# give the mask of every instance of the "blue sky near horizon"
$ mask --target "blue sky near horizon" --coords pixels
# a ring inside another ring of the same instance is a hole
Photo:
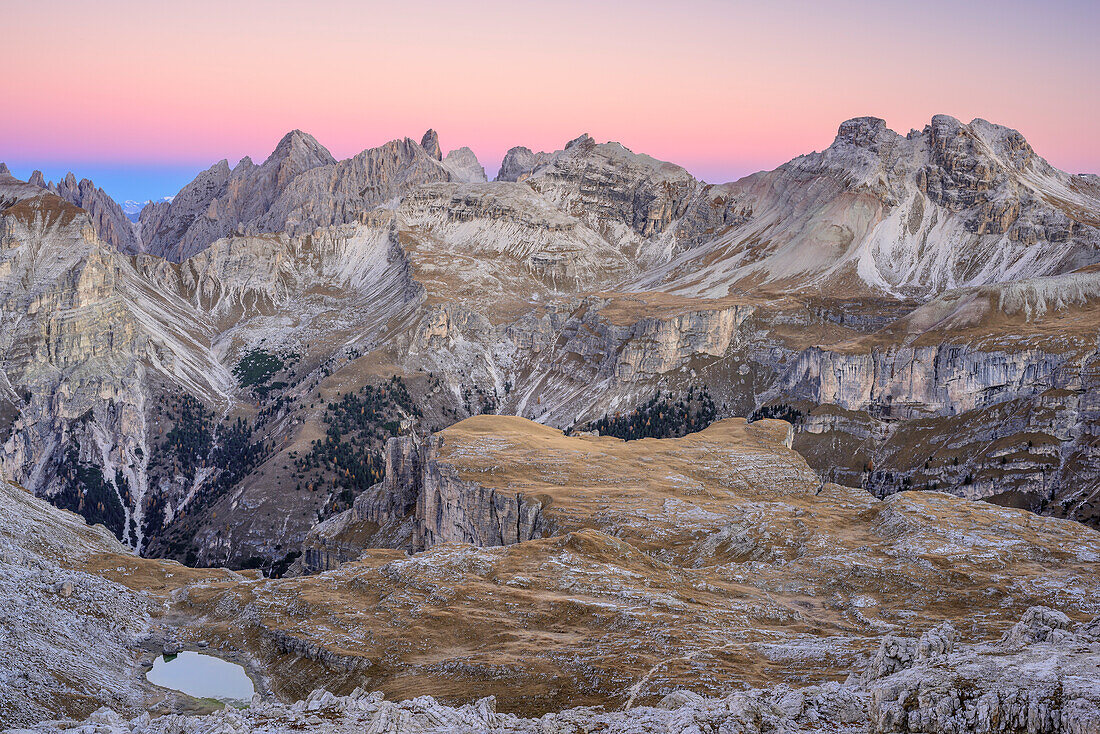
[[[29,163],[17,160],[5,161],[15,178],[27,180],[36,169],[42,171],[47,181],[58,181],[71,171],[78,179],[89,178],[120,204],[128,200],[142,202],[174,195],[198,173],[208,167],[211,163],[191,165],[174,163],[158,164],[114,164],[91,162],[77,165]]]

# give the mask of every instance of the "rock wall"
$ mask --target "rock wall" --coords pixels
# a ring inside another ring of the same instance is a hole
[[[508,545],[550,534],[550,524],[542,514],[542,503],[537,500],[483,486],[476,482],[462,480],[451,466],[439,462],[435,456],[441,446],[442,438],[437,435],[429,438],[421,476],[421,488],[416,507],[416,529],[417,547],[424,549],[439,543],[459,542],[482,546]]]
[[[147,407],[160,390],[181,388],[210,402],[225,398],[232,378],[213,355],[203,319],[180,300],[153,287],[136,273],[130,259],[99,240],[85,212],[51,194],[45,193],[7,208],[0,218],[0,340],[7,379],[18,394],[20,415],[0,450],[0,471],[42,496],[58,498],[73,479],[78,465],[100,472],[104,490],[115,497],[96,500],[121,505],[122,515],[112,529],[132,547],[140,547],[143,506],[150,482],[147,470],[151,449]]]
[[[1076,389],[1081,385],[1079,363],[1070,363],[1073,356],[1032,349],[1006,351],[979,349],[968,345],[950,342],[926,347],[888,347],[864,353],[847,353],[814,347],[801,352],[775,389],[790,399],[832,404],[847,410],[865,410],[873,407],[879,412],[898,417],[914,417],[927,413],[952,414],[964,412],[1009,399],[1037,395],[1051,388]]]
[[[330,518],[312,529],[303,544],[302,559],[297,570],[303,573],[314,573],[331,569],[358,557],[368,548],[395,547],[417,553],[439,543],[461,542],[483,547],[507,545],[545,536],[551,532],[552,525],[543,513],[542,502],[521,495],[497,491],[460,478],[452,467],[437,460],[443,439],[437,435],[426,437],[410,434],[388,439],[386,446],[386,474],[384,480],[357,497],[352,508]]]

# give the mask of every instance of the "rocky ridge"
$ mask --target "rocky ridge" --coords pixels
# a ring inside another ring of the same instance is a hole
[[[78,182],[72,172],[56,183],[46,181],[41,171],[35,170],[27,182],[51,192],[68,202],[83,209],[91,220],[99,239],[111,245],[121,252],[127,254],[134,254],[142,250],[140,238],[129,219],[117,202],[86,177]],[[0,173],[0,180],[5,175],[10,176],[10,172],[5,167]]]
[[[231,169],[225,160],[220,161],[183,188],[170,202],[160,202],[143,209],[139,222],[146,251],[173,261],[182,261],[206,248],[209,244],[242,228],[247,228],[269,212],[297,176],[316,167],[335,164],[335,158],[309,134],[296,130],[285,135],[270,156],[258,167],[247,156]]]
[[[859,118],[842,123],[834,143],[824,151],[802,156],[772,171],[755,174],[733,183],[709,187],[681,227],[688,236],[702,231],[706,238],[639,280],[640,288],[668,290],[687,295],[724,295],[747,284],[787,288],[839,289],[925,297],[953,288],[1070,272],[1098,260],[1100,190],[1092,180],[1058,171],[1034,152],[1018,132],[978,119],[967,125],[947,115],[936,115],[925,129],[901,137],[876,118]]]

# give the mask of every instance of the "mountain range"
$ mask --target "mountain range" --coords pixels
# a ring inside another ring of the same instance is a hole
[[[1013,129],[940,115],[903,137],[869,116],[842,122],[831,146],[728,184],[703,183],[681,167],[583,134],[550,153],[512,147],[492,182],[469,147],[445,153],[434,130],[338,159],[304,131],[287,132],[263,163],[217,161],[171,198],[125,209],[89,180],[18,180],[0,163],[0,609],[11,651],[0,668],[0,724],[58,731],[94,724],[106,731],[391,730],[426,731],[800,731],[1093,731],[1100,721],[1095,571],[1100,544],[1100,177],[1056,170]],[[162,650],[211,648],[246,664],[263,698],[244,712],[220,711],[150,685],[139,672]]]
[[[705,389],[719,416],[785,413],[796,422],[795,446],[832,479],[885,496],[905,488],[933,488],[1095,523],[1098,482],[1096,297],[1100,294],[1100,177],[1058,172],[1008,127],[936,115],[925,129],[900,136],[873,117],[846,121],[829,148],[729,184],[707,185],[677,166],[584,135],[549,153],[513,147],[492,183],[467,147],[442,155],[436,132],[385,144],[339,162],[308,133],[288,132],[262,164],[217,162],[168,200],[146,204],[133,225],[119,206],[89,180],[46,183],[38,172],[26,183],[0,172],[5,241],[0,269],[4,356],[2,469],[5,476],[60,504],[99,518],[135,549],[211,563],[274,563],[298,548],[313,524],[350,503],[378,473],[387,425],[426,432],[479,412],[515,413],[567,430]],[[331,439],[340,400],[398,378],[409,404],[380,407],[358,443]],[[250,448],[242,466],[231,472],[215,460],[227,435]]]

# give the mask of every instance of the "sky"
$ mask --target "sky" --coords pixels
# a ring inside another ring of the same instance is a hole
[[[197,172],[222,158],[263,160],[287,130],[309,131],[338,158],[434,127],[444,150],[469,145],[492,176],[507,149],[516,145],[551,151],[584,132],[684,166],[708,182],[731,180],[830,145],[840,121],[862,115],[882,116],[898,132],[924,127],[935,113],[947,113],[966,121],[979,117],[1016,128],[1054,165],[1072,172],[1100,172],[1100,2],[1093,0],[906,1],[701,0],[610,2],[556,0],[240,1],[134,2],[119,0],[68,2],[0,0],[5,36],[0,48],[0,157],[22,178],[38,167],[54,180],[69,170],[94,180],[118,200],[171,196]]]

